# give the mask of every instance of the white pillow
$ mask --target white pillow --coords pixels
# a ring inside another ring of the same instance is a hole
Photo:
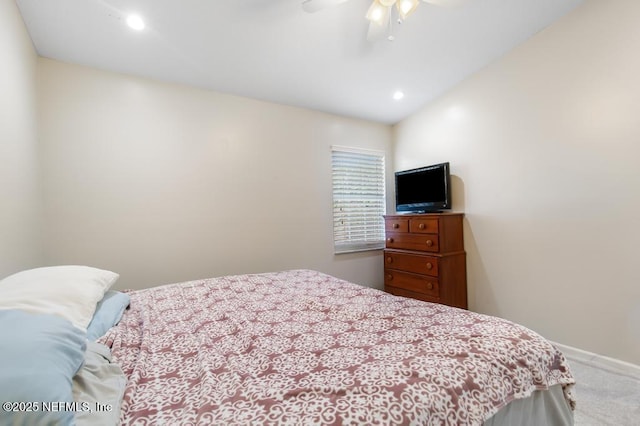
[[[73,325],[85,331],[96,309],[96,305],[103,297],[105,293],[113,284],[118,279],[119,275],[113,272],[85,266],[69,266],[43,267],[19,272],[0,281],[0,309],[20,309],[28,312],[53,314],[68,319]]]

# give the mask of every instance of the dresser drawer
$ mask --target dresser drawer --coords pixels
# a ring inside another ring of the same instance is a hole
[[[385,232],[402,232],[406,233],[409,229],[409,219],[395,218],[391,219],[385,219]]]
[[[385,291],[393,295],[405,297],[435,303],[443,303],[440,297],[431,296],[427,294],[419,293],[398,288],[385,286]]]
[[[438,235],[432,234],[425,235],[417,234],[407,234],[391,232],[387,232],[386,239],[386,248],[404,249],[431,252],[439,252],[439,240]]]
[[[439,283],[437,279],[432,277],[393,270],[385,269],[385,276],[384,281],[385,287],[391,287],[418,293],[430,296],[434,298],[439,298],[440,292]]]
[[[417,219],[411,219],[409,222],[409,232],[414,233],[420,233],[437,234],[439,227],[439,223],[438,219],[432,218],[419,218]]]
[[[420,274],[424,274],[437,277],[439,272],[438,263],[438,258],[434,257],[388,251],[384,251],[385,268],[395,269]]]

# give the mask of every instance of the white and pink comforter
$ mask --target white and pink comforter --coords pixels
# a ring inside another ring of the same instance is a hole
[[[224,277],[176,284],[130,292],[131,303],[121,322],[100,340],[109,346],[128,379],[120,416],[123,424],[297,424],[480,424],[509,402],[557,384],[563,385],[566,401],[573,406],[570,389],[574,382],[563,355],[550,343],[532,331],[508,321],[453,308],[394,296],[313,271],[298,270],[285,272]]]

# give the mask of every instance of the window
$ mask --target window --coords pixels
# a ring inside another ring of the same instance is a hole
[[[385,197],[384,152],[370,151],[334,146],[332,150],[333,219],[334,239],[334,247],[335,253],[340,253],[378,249],[384,248],[384,231]]]

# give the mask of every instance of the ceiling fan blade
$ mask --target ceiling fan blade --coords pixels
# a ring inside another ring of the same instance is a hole
[[[302,0],[302,7],[305,12],[312,13],[346,2],[348,0]]]

